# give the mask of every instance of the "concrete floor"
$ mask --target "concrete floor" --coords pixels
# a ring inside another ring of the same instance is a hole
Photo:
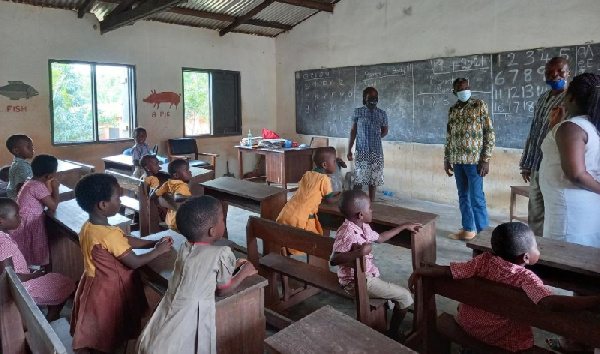
[[[472,258],[471,250],[466,247],[466,242],[449,239],[448,234],[458,230],[461,226],[461,220],[458,206],[448,205],[412,199],[390,197],[379,193],[376,202],[432,213],[439,215],[436,234],[437,240],[437,264],[444,265],[457,261],[466,261]],[[406,286],[409,277],[412,272],[410,250],[386,244],[376,244],[373,246],[374,262],[379,268],[382,279]],[[287,310],[287,316],[296,321],[325,305],[329,305],[342,312],[352,317],[356,316],[353,302],[322,292]],[[229,239],[240,245],[246,245],[245,230],[247,219],[252,213],[230,206],[227,221]],[[456,313],[457,302],[438,296],[437,305],[439,312]],[[490,213],[490,226],[494,227],[501,223],[508,221],[508,215],[495,213]],[[534,329],[535,340],[537,345],[544,347],[544,339],[553,336],[545,332]],[[412,316],[410,312],[402,324],[402,330],[408,332],[412,327]],[[559,289],[555,289],[557,293],[565,294],[567,293]],[[287,197],[291,197],[292,193]]]

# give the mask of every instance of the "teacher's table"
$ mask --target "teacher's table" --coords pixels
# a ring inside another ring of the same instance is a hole
[[[215,178],[215,171],[203,168],[195,167],[190,166],[191,177],[189,182],[190,192],[194,195],[202,195],[202,188],[200,185],[200,183],[211,180]],[[168,163],[160,166],[161,171],[168,172]]]
[[[236,288],[234,293],[223,297],[216,297],[216,319],[217,353],[263,353],[263,342],[265,337],[266,325],[264,314],[264,288],[267,284],[267,280],[258,275],[254,275],[243,280],[241,284]],[[172,275],[177,254],[182,244],[188,241],[180,234],[172,230],[168,230],[143,238],[151,240],[158,240],[165,236],[171,236],[174,241],[173,250],[158,257],[142,268],[144,281],[154,292],[149,298],[151,308],[155,307],[167,290],[169,280]],[[151,251],[144,249],[135,249],[134,252],[139,255]]]
[[[287,183],[298,183],[306,171],[310,171],[313,167],[312,156],[314,148],[284,148],[278,149],[252,148],[241,146],[235,146],[238,150],[238,168],[239,178],[243,180],[243,153],[251,153],[265,156],[266,162],[266,179],[267,183],[281,183],[283,188],[287,190]]]
[[[82,227],[89,217],[89,214],[80,208],[75,199],[72,199],[58,204],[56,211],[46,211],[46,223],[51,259],[51,271],[59,273],[68,276],[75,281],[79,281],[84,270],[83,263],[83,258],[79,242],[79,233]],[[110,224],[121,228],[128,234],[131,220],[120,214],[108,218]]]
[[[280,188],[238,179],[231,177],[219,177],[219,178],[201,183],[204,190],[203,194],[212,196],[229,204],[254,212],[259,213],[261,217],[275,221],[287,201],[287,190]]]
[[[536,236],[536,239],[540,253],[540,258],[536,264],[526,267],[535,273],[548,285],[576,292],[583,295],[600,295],[600,248],[592,247]],[[491,242],[492,228],[487,228],[472,240],[467,243],[467,247],[473,249],[473,256],[479,255],[484,252],[492,252]]]
[[[267,353],[291,354],[300,352],[305,354],[338,353],[342,354],[349,353],[365,353],[374,354],[378,353],[385,354],[389,353],[410,354],[416,354],[416,352],[404,346],[360,322],[328,306],[324,306],[266,339],[265,344]]]
[[[135,169],[133,162],[132,156],[120,154],[121,155],[115,155],[102,158],[104,165],[104,169],[107,170],[109,169],[124,173],[129,175],[133,173]]]

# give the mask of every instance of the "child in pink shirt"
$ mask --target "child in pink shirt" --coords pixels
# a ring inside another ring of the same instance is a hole
[[[46,207],[50,210],[55,210],[59,201],[59,182],[54,179],[56,174],[58,162],[54,156],[46,155],[38,155],[33,160],[31,165],[33,173],[33,177],[29,180],[25,182],[18,195],[17,200],[20,210],[20,214],[22,221],[20,227],[10,233],[11,238],[15,241],[29,265],[43,266],[50,263],[49,252],[48,239],[45,226],[45,221],[44,208]],[[49,190],[48,183],[50,186],[51,191]]]

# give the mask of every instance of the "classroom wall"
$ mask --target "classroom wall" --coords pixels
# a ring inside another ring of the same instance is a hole
[[[600,40],[600,22],[596,19],[600,10],[600,0],[573,0],[569,1],[551,0],[431,0],[427,1],[409,0],[343,0],[336,4],[333,14],[320,13],[294,28],[291,32],[276,37],[277,63],[277,132],[286,135],[295,134],[295,107],[294,72],[299,70],[419,60],[439,57],[454,56],[586,43]],[[394,142],[384,142],[386,185],[382,188],[402,196],[454,204],[458,203],[454,178],[447,178],[443,170],[443,145],[434,145]],[[510,185],[523,185],[518,165],[522,150],[515,149],[495,148],[489,175],[485,180],[485,191],[489,209],[508,213]],[[347,139],[330,138],[330,144],[338,148],[338,155],[345,158],[347,151]],[[310,136],[298,136],[301,141],[310,141]],[[519,210],[526,210],[522,201]]]
[[[93,164],[103,170],[102,157],[118,154],[133,144],[133,140],[128,142],[63,146],[51,146],[48,59],[76,60],[136,65],[138,123],[148,129],[150,144],[160,143],[160,154],[166,156],[166,140],[183,135],[183,106],[170,108],[163,103],[157,112],[150,103],[141,102],[152,90],[182,92],[182,67],[241,71],[242,117],[242,132],[275,125],[275,41],[271,38],[232,33],[220,38],[218,31],[144,21],[101,35],[96,17],[89,14],[78,20],[76,12],[52,9],[0,1],[0,88],[10,81],[21,80],[38,90],[40,96],[14,101],[0,95],[0,142],[15,133],[25,133],[33,137],[36,153],[50,153],[59,157]],[[232,146],[240,141],[240,136],[219,138],[205,138],[197,139],[201,151],[220,153],[217,164],[217,177],[225,172],[225,162],[229,161],[231,171],[237,175],[237,153]],[[4,148],[0,148],[0,164],[10,163],[12,157]],[[14,112],[6,106],[27,106],[26,112]],[[160,118],[160,111],[171,113],[169,118]],[[151,117],[155,110],[159,118]],[[246,166],[253,167],[249,160]]]

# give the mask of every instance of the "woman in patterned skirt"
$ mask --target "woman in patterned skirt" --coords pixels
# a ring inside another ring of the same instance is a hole
[[[372,87],[366,87],[363,92],[363,107],[356,108],[352,117],[353,125],[350,134],[347,157],[349,161],[355,160],[355,178],[354,189],[361,189],[364,184],[369,185],[369,197],[372,203],[374,200],[377,187],[384,184],[384,176],[383,174],[384,162],[383,152],[381,139],[387,135],[388,131],[388,122],[386,112],[381,109],[377,108],[378,98],[378,93],[376,89]],[[356,139],[356,145],[355,158],[351,150]]]

